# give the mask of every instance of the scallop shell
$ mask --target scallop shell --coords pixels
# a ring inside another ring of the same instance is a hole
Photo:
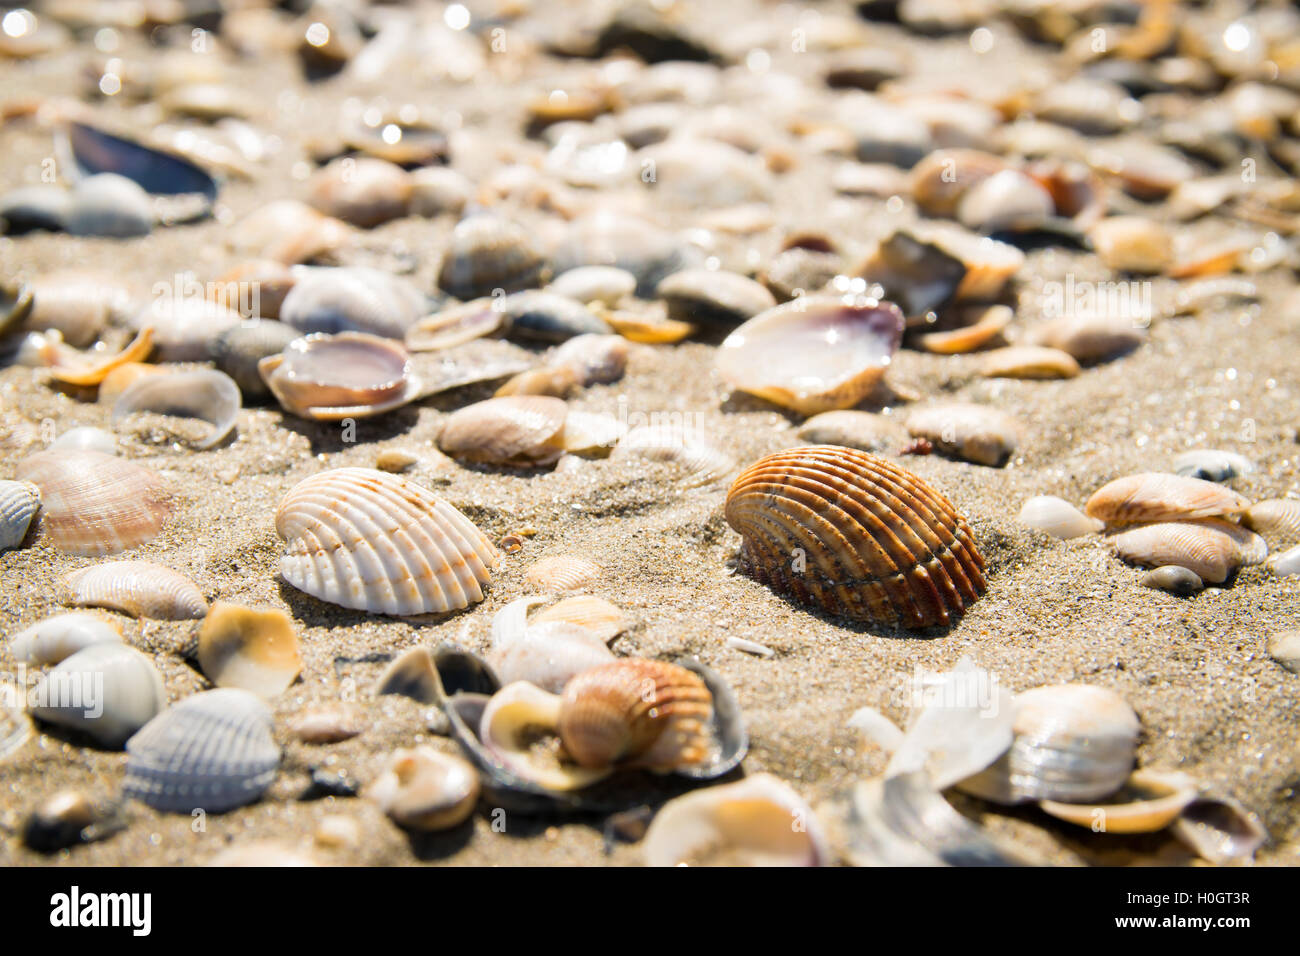
[[[1104,527],[1103,522],[1088,517],[1067,501],[1056,496],[1036,496],[1027,500],[1019,512],[1018,519],[1021,523],[1061,539],[1069,539],[1101,531]]]
[[[398,825],[408,829],[426,832],[450,829],[464,822],[473,811],[480,794],[479,777],[473,766],[460,757],[442,753],[426,745],[409,749],[402,748],[395,751],[380,774],[366,789],[365,796],[377,805]]]
[[[1051,816],[1088,828],[1094,832],[1123,834],[1155,832],[1171,825],[1198,796],[1198,788],[1194,779],[1185,773],[1159,771],[1145,768],[1133,771],[1120,792],[1109,796],[1109,803],[1094,805],[1043,800],[1039,807]]]
[[[637,458],[675,465],[680,473],[683,486],[688,488],[701,486],[717,481],[734,470],[735,462],[730,456],[714,446],[704,433],[693,427],[668,423],[638,426],[630,429],[619,441],[611,453],[611,460],[620,461]]]
[[[904,322],[902,311],[890,303],[848,305],[834,297],[806,297],[768,310],[747,321],[728,336],[717,352],[716,365],[723,378],[732,386],[806,415],[852,406],[868,395],[881,379],[901,341]]]
[[[1081,684],[1041,686],[1015,696],[1014,740],[1009,750],[990,767],[956,785],[962,790],[1004,805],[1045,799],[1079,803],[1112,795],[1124,784],[1134,765],[1139,727],[1138,717],[1124,699],[1111,690]]]
[[[405,279],[377,269],[363,267],[329,268],[300,267],[297,281],[281,305],[279,320],[306,333],[360,332],[400,340],[427,311],[426,299],[415,286]]]
[[[627,628],[627,621],[621,609],[603,598],[587,595],[581,595],[564,599],[537,613],[533,620],[535,624],[550,622],[562,622],[583,628],[605,643],[612,641]]]
[[[968,526],[949,501],[920,478],[891,463],[864,452],[833,446],[811,446],[768,455],[743,472],[728,492],[725,513],[728,523],[744,537],[739,557],[757,579],[805,603],[816,603],[830,612],[856,619],[918,628],[950,624],[984,592],[983,561]]]
[[[986,355],[981,365],[981,373],[988,377],[1004,377],[1026,379],[1054,379],[1073,378],[1079,374],[1080,368],[1076,360],[1069,354],[1059,349],[1034,346],[1013,346],[993,350]]]
[[[210,368],[143,376],[135,380],[113,404],[112,422],[115,427],[126,417],[138,411],[202,419],[212,426],[206,437],[189,443],[196,449],[212,448],[227,437],[234,429],[241,406],[241,393],[234,380],[222,372]]]
[[[1193,571],[1207,583],[1221,584],[1244,564],[1260,563],[1268,552],[1262,538],[1231,522],[1213,518],[1185,521],[1160,522],[1136,526],[1113,537],[1112,542],[1119,558],[1147,567],[1178,565]]]
[[[57,449],[37,453],[19,462],[16,478],[32,482],[40,489],[43,509],[41,523],[54,546],[71,553],[86,556],[110,555],[134,548],[156,537],[172,513],[166,484],[158,475],[138,464],[98,452]]]
[[[129,740],[124,793],[162,812],[190,813],[198,808],[210,813],[224,812],[256,801],[275,778],[282,755],[272,735],[272,714],[260,698],[244,690],[226,688],[195,694],[164,710]]]
[[[672,274],[659,283],[655,294],[667,304],[668,317],[673,320],[730,329],[777,305],[773,295],[762,284],[745,276],[719,270],[689,269]]]
[[[218,601],[210,609],[199,632],[196,656],[203,673],[217,686],[245,689],[267,699],[280,694],[295,680],[302,668],[297,636],[291,619],[284,612],[270,608],[258,609]]]
[[[1019,443],[1021,431],[1020,423],[1010,415],[990,406],[958,402],[930,406],[913,412],[907,418],[907,428],[911,435],[929,440],[943,453],[980,464],[997,467],[1003,465],[1015,451]]]
[[[2,480],[0,484],[0,551],[18,547],[25,538],[33,520],[41,505],[41,491],[33,482]]]
[[[1116,479],[1106,484],[1092,495],[1086,505],[1086,514],[1110,524],[1117,524],[1190,519],[1242,513],[1250,507],[1250,502],[1241,495],[1216,483],[1195,478],[1162,473],[1142,473]]]
[[[404,406],[419,397],[422,387],[420,379],[412,373],[409,355],[401,345],[389,339],[360,332],[344,332],[334,335],[317,333],[294,340],[279,353],[262,358],[258,363],[258,371],[267,387],[284,409],[300,417],[329,421],[370,417]]]
[[[16,660],[37,665],[56,664],[90,646],[103,643],[122,643],[121,626],[96,614],[88,612],[71,612],[52,616],[19,631],[9,638],[9,647]]]
[[[547,396],[507,396],[485,400],[458,410],[445,420],[438,439],[439,447],[452,457],[498,465],[544,465],[554,463],[563,452],[563,432],[567,409],[563,400]]]
[[[186,576],[170,569],[147,561],[114,561],[95,565],[69,574],[66,579],[71,592],[70,603],[77,606],[104,607],[139,617],[169,620],[201,619],[208,611],[207,601],[194,583]]]
[[[647,866],[674,866],[698,864],[768,866],[827,866],[832,859],[829,843],[812,809],[792,788],[771,774],[759,773],[732,784],[712,787],[674,798],[658,811],[643,840]]]
[[[675,664],[628,657],[584,671],[569,681],[564,690],[557,725],[565,750],[580,766],[595,769],[619,765],[665,770],[706,761],[709,755],[708,727],[712,719],[712,696],[701,677]]]
[[[559,593],[582,590],[592,587],[602,576],[602,569],[591,561],[572,555],[556,555],[540,559],[529,567],[526,573],[527,580],[539,591],[545,593]]]
[[[51,670],[33,691],[29,709],[33,716],[56,725],[86,732],[102,745],[117,749],[166,706],[166,694],[161,677],[151,659],[131,647],[118,643],[100,643],[83,649],[65,659]]]
[[[525,228],[512,222],[490,215],[477,215],[463,219],[454,229],[439,271],[438,286],[456,298],[468,300],[491,295],[498,289],[509,292],[537,285],[546,262]]]
[[[349,608],[393,615],[410,615],[461,609],[483,599],[483,586],[489,584],[500,555],[486,536],[450,504],[408,479],[371,469],[346,468],[326,471],[299,482],[283,499],[276,514],[276,530],[287,543],[287,552],[281,561],[281,575],[293,586],[320,599]]]

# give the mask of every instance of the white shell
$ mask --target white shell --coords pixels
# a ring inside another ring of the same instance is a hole
[[[1277,576],[1288,576],[1300,574],[1300,544],[1276,556],[1270,562],[1270,566]]]
[[[248,691],[226,688],[196,694],[181,701],[152,719],[127,744],[128,758],[123,792],[161,811],[187,813],[199,808],[216,814],[256,801],[273,781],[280,763],[280,751],[272,736],[272,715],[266,704]]]
[[[80,426],[71,429],[58,436],[55,441],[50,444],[49,448],[66,448],[95,451],[112,456],[117,453],[117,439],[112,433],[100,428],[89,426]]]
[[[714,862],[726,865],[770,866],[816,866],[829,864],[832,855],[821,825],[806,802],[782,780],[761,772],[734,783],[702,789],[671,800],[663,806],[650,825],[644,841],[645,860],[648,866],[662,867]]]
[[[111,420],[115,427],[126,417],[136,412],[148,412],[201,419],[212,425],[211,431],[204,438],[190,442],[195,449],[208,449],[219,443],[234,429],[242,401],[240,390],[232,377],[211,368],[141,376],[129,385],[114,403]]]
[[[560,791],[576,790],[598,781],[609,775],[609,769],[587,769],[538,752],[531,746],[540,730],[557,736],[562,697],[521,681],[506,685],[489,699],[480,721],[479,736],[484,746],[518,775],[549,790]]]
[[[393,615],[410,615],[457,610],[482,600],[500,555],[488,538],[452,505],[410,480],[373,469],[347,468],[323,472],[303,480],[286,495],[277,512],[276,529],[287,545],[280,572],[291,585],[320,599],[349,608]]]
[[[41,505],[41,496],[39,488],[33,482],[4,480],[0,484],[0,551],[16,547],[22,543],[35,516]]]
[[[458,826],[472,813],[480,792],[479,778],[476,769],[461,757],[443,753],[426,746],[396,750],[383,771],[366,789],[366,797],[376,803],[397,825],[420,831],[439,831]]]
[[[161,677],[152,661],[135,649],[118,643],[95,644],[70,656],[50,671],[33,691],[31,712],[34,716],[53,724],[86,732],[106,747],[119,747],[166,705],[166,695]]]
[[[70,603],[78,606],[101,607],[122,611],[133,616],[171,620],[197,619],[206,615],[207,601],[192,580],[184,575],[165,567],[147,561],[117,561],[98,564],[69,574],[66,579],[71,592]]]
[[[56,664],[91,645],[122,642],[121,630],[116,624],[96,614],[88,612],[69,612],[49,617],[18,632],[10,638],[9,647],[15,658],[20,661],[43,666]]]
[[[494,648],[489,660],[503,684],[525,681],[554,693],[560,693],[571,678],[584,671],[614,659],[614,655],[599,636],[577,625],[558,621],[533,623],[520,635]]]
[[[548,288],[552,292],[568,297],[585,304],[595,301],[611,307],[616,306],[620,300],[630,295],[635,291],[637,283],[635,276],[625,270],[611,266],[582,266],[569,270],[555,277]]]
[[[1056,496],[1036,496],[1027,500],[1019,512],[1019,522],[1060,539],[1069,539],[1101,531],[1105,523],[1085,515],[1072,504]]]

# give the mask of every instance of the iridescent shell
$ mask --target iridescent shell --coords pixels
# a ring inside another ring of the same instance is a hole
[[[920,478],[887,461],[867,453],[836,446],[809,446],[768,455],[743,472],[728,492],[725,513],[728,523],[742,535],[741,561],[755,578],[799,600],[851,618],[916,628],[950,624],[985,591],[984,564],[968,525],[946,498]]]
[[[294,340],[279,353],[262,358],[258,364],[259,375],[284,409],[301,417],[328,421],[375,416],[403,406],[419,397],[422,385],[419,378],[412,373],[409,355],[399,343],[383,337],[357,332],[345,332],[333,335],[318,333]]]
[[[1092,495],[1085,506],[1088,515],[1111,524],[1182,520],[1236,514],[1246,511],[1251,503],[1241,495],[1219,484],[1202,479],[1163,473],[1142,473],[1116,479],[1106,484]]]
[[[208,611],[207,602],[202,593],[188,577],[170,569],[147,561],[116,561],[94,565],[68,575],[66,580],[70,590],[70,603],[77,606],[102,607],[120,611],[134,616],[170,620],[201,619]]]

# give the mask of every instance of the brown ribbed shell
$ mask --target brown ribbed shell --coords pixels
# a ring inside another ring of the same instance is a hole
[[[856,620],[901,624],[913,628],[950,624],[985,591],[984,562],[968,525],[949,500],[916,475],[872,454],[838,446],[820,445],[792,449],[767,456],[750,467],[730,487],[725,512],[728,523],[744,537],[740,558],[755,578],[799,600]],[[800,558],[804,568],[794,569]]]

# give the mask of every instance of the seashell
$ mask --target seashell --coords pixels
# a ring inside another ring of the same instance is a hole
[[[735,467],[734,460],[712,444],[704,433],[693,427],[669,423],[644,425],[631,428],[619,441],[611,453],[611,460],[642,459],[674,465],[680,474],[683,487],[697,487],[715,482],[733,471]]]
[[[103,173],[83,179],[74,187],[63,225],[67,232],[75,236],[99,236],[117,238],[131,238],[147,235],[152,231],[154,219],[153,205],[147,192],[129,178],[112,173]]]
[[[158,536],[171,513],[168,488],[159,476],[138,464],[98,452],[59,449],[36,453],[18,463],[17,479],[29,481],[40,489],[43,512],[41,523],[54,546],[69,553],[86,556],[110,555],[134,548]]]
[[[660,771],[707,761],[710,744],[708,730],[712,717],[712,696],[701,677],[676,664],[627,657],[586,670],[569,681],[564,690],[557,723],[560,738],[568,754],[582,767],[594,769],[615,766],[638,766]]]
[[[977,463],[997,467],[1005,463],[1018,447],[1021,431],[1020,423],[1010,415],[992,407],[970,403],[955,402],[931,406],[912,412],[906,421],[909,434],[931,441],[942,453]]]
[[[1165,565],[1154,569],[1143,576],[1139,582],[1141,586],[1165,591],[1180,597],[1188,597],[1203,590],[1205,584],[1196,573],[1187,568],[1176,565]]]
[[[1080,370],[1079,364],[1070,354],[1059,349],[1036,346],[1012,346],[993,350],[986,355],[981,365],[982,374],[988,377],[1004,377],[1028,379],[1050,379],[1071,378],[1077,376]]]
[[[635,158],[639,166],[655,171],[651,184],[657,198],[692,209],[723,207],[770,201],[774,185],[773,178],[760,159],[728,144],[684,134],[640,150]]]
[[[1060,539],[1070,539],[1101,531],[1104,527],[1103,522],[1088,517],[1064,499],[1053,496],[1036,496],[1027,500],[1019,512],[1018,520],[1024,524]]]
[[[31,284],[14,281],[0,283],[0,335],[4,335],[16,329],[27,320],[33,309],[34,295]],[[0,220],[4,211],[0,208]],[[87,341],[80,344],[89,344]]]
[[[1251,505],[1242,517],[1243,524],[1262,535],[1275,545],[1286,546],[1300,542],[1300,499],[1288,499],[1265,500]]]
[[[225,439],[234,429],[241,406],[240,391],[233,379],[221,372],[208,369],[141,376],[128,387],[113,405],[112,422],[115,427],[124,419],[137,412],[150,412],[172,416],[197,418],[210,423],[212,427],[205,437],[189,442],[195,449],[208,449]]]
[[[41,362],[50,369],[52,377],[57,381],[67,384],[81,386],[92,386],[100,384],[114,371],[132,363],[142,362],[150,353],[154,345],[153,330],[144,327],[131,342],[118,353],[105,357],[95,353],[78,353],[55,342],[48,343],[41,351]]]
[[[159,97],[158,102],[162,109],[172,115],[213,122],[229,117],[244,117],[248,115],[247,105],[242,94],[233,88],[222,84],[197,82],[171,88]]]
[[[478,339],[432,355],[412,356],[412,365],[423,382],[422,395],[427,396],[470,385],[495,381],[507,378],[534,366],[537,361],[528,350],[504,341]]]
[[[583,334],[574,337],[553,350],[547,358],[547,364],[556,368],[568,368],[574,371],[581,386],[614,383],[624,376],[628,355],[628,347],[625,339],[618,335]]]
[[[572,411],[567,414],[564,435],[564,449],[570,453],[598,456],[608,455],[618,443],[627,433],[626,425],[613,416],[607,414]]]
[[[605,643],[612,641],[627,628],[626,618],[618,607],[605,599],[588,595],[581,595],[564,599],[538,613],[532,621],[536,624],[559,622],[583,628]]]
[[[959,354],[974,351],[998,339],[1014,317],[1014,311],[1008,306],[995,305],[985,308],[980,308],[976,322],[947,331],[931,332],[920,336],[919,342],[925,350],[939,354]]]
[[[1052,800],[1075,803],[1097,800],[1117,792],[1130,774],[1135,760],[1139,722],[1135,712],[1120,695],[1106,689],[1078,683],[1037,687],[1015,696],[1014,739],[1009,750],[987,769],[956,784],[959,790],[1005,805],[1041,800]]]
[[[472,404],[456,411],[445,420],[438,438],[439,447],[451,457],[497,465],[546,465],[555,462],[563,452],[563,432],[567,408],[561,399],[544,396],[506,396]]]
[[[557,275],[580,266],[614,266],[632,274],[637,279],[636,294],[645,298],[652,297],[659,282],[668,275],[694,264],[686,247],[676,235],[644,219],[607,210],[573,221],[554,251],[551,262]]]
[[[1087,230],[1107,213],[1108,193],[1100,178],[1084,164],[1069,160],[1045,159],[1030,163],[1024,171],[1047,191],[1051,197],[1056,215],[1067,219],[1074,227]]]
[[[1142,104],[1128,95],[1124,88],[1115,83],[1079,77],[1049,85],[1039,93],[1034,111],[1037,117],[1091,134],[1106,134],[1119,132],[1139,121],[1143,114]]]
[[[879,242],[871,254],[852,271],[854,275],[882,288],[884,297],[899,304],[906,316],[919,316],[942,307],[954,299],[966,278],[967,269],[960,256],[952,254],[936,243],[899,229]]]
[[[58,726],[85,732],[103,746],[117,749],[166,706],[167,699],[161,676],[150,659],[138,651],[120,643],[102,643],[89,646],[68,657],[50,670],[32,692],[28,710],[34,717]]]
[[[960,148],[933,150],[913,166],[908,176],[908,188],[919,209],[928,216],[953,218],[964,195],[974,186],[993,176],[1009,169],[1007,161],[1001,157],[977,150]]]
[[[298,638],[290,618],[281,611],[268,608],[258,609],[217,601],[211,607],[199,632],[196,656],[203,673],[217,686],[241,688],[266,698],[277,696],[291,685],[303,668],[298,649]]]
[[[252,693],[231,687],[194,694],[161,712],[126,743],[128,755],[123,793],[163,812],[190,813],[198,808],[209,813],[221,813],[257,801],[276,776],[281,755],[272,735],[272,715],[266,704]]]
[[[398,276],[367,267],[305,268],[283,302],[280,311],[280,320],[306,333],[361,332],[400,340],[426,311],[425,297],[408,281]]]
[[[408,207],[411,215],[429,218],[444,214],[460,214],[473,198],[473,184],[461,173],[448,167],[426,166],[412,171],[409,175],[410,193]]]
[[[34,331],[59,330],[68,344],[76,348],[85,348],[92,344],[111,320],[126,309],[130,300],[130,291],[112,276],[78,270],[58,270],[36,277],[29,286],[31,301],[22,327]]]
[[[432,654],[425,646],[412,648],[398,656],[379,678],[374,689],[375,696],[394,695],[404,696],[423,704],[437,704],[441,698],[441,690]]]
[[[602,568],[587,560],[573,555],[554,555],[539,560],[530,566],[526,573],[527,580],[539,591],[550,594],[584,590],[593,586],[602,577]]]
[[[528,232],[515,223],[490,215],[474,215],[461,220],[453,231],[439,271],[438,287],[463,301],[493,295],[498,288],[507,293],[537,285],[546,263]]]
[[[1047,224],[1056,213],[1052,195],[1034,179],[1019,170],[1005,169],[982,180],[964,191],[958,204],[956,218],[968,228],[983,232],[1018,231],[1031,231]]]
[[[1114,216],[1099,221],[1088,234],[1098,255],[1107,267],[1116,271],[1149,274],[1161,273],[1169,269],[1173,259],[1173,246],[1171,238],[1163,226],[1155,221],[1135,216]]]
[[[1250,460],[1239,454],[1218,450],[1195,450],[1179,454],[1174,461],[1174,472],[1181,476],[1197,478],[1218,483],[1243,475],[1252,473],[1255,469],[1254,465]]]
[[[201,619],[208,611],[207,601],[194,583],[183,574],[147,561],[118,561],[98,564],[70,573],[66,578],[71,594],[70,603],[77,606],[110,608],[137,617],[171,620]]]
[[[733,331],[721,344],[716,359],[717,369],[731,386],[807,415],[852,406],[869,394],[881,379],[900,343],[904,324],[903,313],[891,303],[869,301],[864,305],[848,305],[833,297],[808,297],[764,311]]]
[[[44,853],[50,853],[107,838],[126,828],[127,824],[120,807],[114,800],[96,801],[76,790],[60,790],[42,800],[25,820],[22,827],[22,841],[28,848]]]
[[[274,867],[301,868],[315,867],[320,865],[309,856],[299,853],[292,848],[276,841],[254,841],[239,845],[230,846],[211,858],[205,865],[209,867],[226,868],[270,868]]]
[[[563,398],[577,390],[579,383],[575,371],[567,367],[548,367],[544,366],[518,373],[497,389],[494,393],[494,398],[513,395],[539,395]]]
[[[44,184],[22,187],[6,192],[0,199],[0,219],[3,223],[3,233],[10,235],[22,235],[36,230],[63,231],[71,214],[73,201],[71,191],[53,185]]]
[[[488,757],[509,774],[505,780],[518,781],[517,788],[535,787],[547,794],[561,794],[591,786],[609,775],[610,767],[586,768],[576,765],[563,753],[537,753],[534,744],[541,729],[557,734],[563,698],[521,680],[507,685],[492,695],[483,709],[477,732]]]
[[[25,687],[21,689],[10,683],[0,683],[0,764],[15,755],[31,737],[33,731],[32,722],[25,712],[17,707],[10,706],[6,701],[25,701],[27,692]]]
[[[30,481],[18,481],[0,480],[0,551],[18,547],[26,537],[34,517],[41,506],[41,493],[39,488]]]
[[[897,423],[883,416],[867,412],[848,410],[836,410],[816,415],[804,422],[797,431],[798,437],[807,444],[837,445],[872,452],[882,451],[888,445],[902,437],[904,431]]]
[[[304,743],[313,744],[337,743],[360,735],[366,729],[366,720],[361,710],[353,704],[335,703],[311,706],[297,713],[288,723],[289,732]]]
[[[832,859],[829,843],[812,809],[786,784],[770,774],[760,773],[730,784],[707,788],[669,800],[657,813],[646,834],[643,848],[647,866],[719,865],[776,866],[827,866]]]
[[[670,275],[661,281],[656,290],[656,296],[666,302],[670,320],[730,329],[777,305],[771,292],[760,283],[745,276],[719,270],[687,269]]]
[[[613,309],[622,300],[634,294],[637,286],[637,279],[631,272],[612,266],[593,265],[574,268],[556,276],[547,287],[549,291],[581,303],[599,302]]]
[[[412,351],[437,351],[493,334],[505,327],[507,319],[499,304],[500,300],[484,298],[456,305],[419,320],[406,331],[405,338],[406,347]]]
[[[460,757],[442,753],[427,746],[396,750],[379,775],[366,789],[365,796],[377,805],[398,825],[408,829],[425,832],[446,830],[458,826],[471,815],[480,795],[479,777],[473,766]]]
[[[1177,565],[1187,568],[1209,583],[1221,584],[1243,565],[1260,563],[1268,553],[1262,538],[1232,522],[1214,518],[1171,521],[1139,525],[1114,536],[1112,542],[1119,558],[1146,567]]]
[[[578,302],[550,292],[530,290],[503,297],[497,305],[507,323],[511,336],[528,340],[550,342],[563,342],[574,337],[586,334],[606,335],[613,332],[607,323]]]
[[[1238,802],[1228,798],[1199,797],[1186,806],[1172,827],[1172,833],[1205,860],[1216,865],[1247,865],[1253,862],[1254,855],[1268,840],[1268,833],[1257,817]]]
[[[955,293],[955,301],[982,301],[996,298],[1002,291],[1007,282],[1025,262],[1025,253],[1010,244],[967,232],[953,225],[935,223],[922,230],[915,230],[918,240],[932,245],[946,255],[959,261],[966,270]]]
[[[1271,658],[1293,673],[1300,674],[1300,631],[1291,630],[1276,632],[1270,635],[1267,642],[1267,652]],[[0,755],[4,747],[0,746]]]
[[[278,354],[266,356],[258,362],[258,372],[283,409],[301,417],[329,421],[376,416],[408,404],[420,396],[423,382],[412,373],[409,355],[399,343],[382,337],[360,332],[342,332],[337,334],[316,333],[294,340]]]
[[[49,445],[49,449],[85,450],[112,455],[117,453],[117,439],[112,433],[100,428],[88,426],[79,426],[65,432]]]
[[[805,604],[814,603],[831,612],[854,619],[916,628],[950,624],[984,592],[983,561],[968,526],[947,499],[917,476],[870,454],[835,446],[809,446],[771,454],[752,465],[730,486],[725,507],[726,521],[744,537],[739,560],[759,580]]]
[[[122,643],[121,626],[96,614],[85,612],[70,612],[49,617],[12,635],[9,640],[9,647],[16,660],[41,666],[55,664],[90,646],[105,643]]]
[[[399,473],[407,470],[419,463],[421,459],[418,454],[404,449],[390,449],[382,449],[376,456],[375,467],[382,471],[394,473]]]
[[[449,503],[405,478],[370,469],[346,468],[325,471],[297,483],[282,500],[276,515],[276,530],[288,545],[281,563],[281,574],[291,585],[319,599],[353,609],[395,615],[407,615],[458,610],[483,599],[483,586],[488,584],[500,556],[487,537]]]
[[[604,640],[585,627],[561,621],[533,622],[516,636],[494,645],[489,662],[504,684],[524,681],[553,693],[560,693],[574,676],[614,659]]]
[[[56,134],[56,150],[73,160],[59,165],[75,170],[84,182],[101,174],[118,174],[131,180],[149,194],[171,196],[198,194],[211,199],[217,195],[217,184],[209,175],[192,163],[179,156],[143,145],[82,123],[72,122]]]
[[[120,365],[105,375],[97,390],[97,403],[110,409],[123,392],[139,378],[146,375],[164,374],[169,370],[161,366],[138,362],[129,362]],[[116,446],[116,436],[114,442]]]
[[[1032,330],[1030,340],[1034,345],[1048,347],[1066,352],[1080,364],[1090,364],[1110,359],[1140,346],[1147,338],[1146,324],[1152,316],[1094,314],[1062,316],[1039,325]]]
[[[1052,816],[1090,829],[1094,832],[1123,834],[1155,832],[1164,829],[1180,817],[1184,809],[1197,798],[1198,788],[1195,780],[1185,773],[1160,771],[1144,768],[1133,772],[1118,793],[1111,795],[1107,804],[1093,805],[1043,800],[1039,805],[1042,810]]]
[[[240,314],[206,298],[192,297],[177,298],[172,296],[163,295],[156,298],[129,321],[142,335],[145,329],[152,328],[157,360],[168,362],[207,361],[212,341],[227,330],[239,325],[245,320]],[[144,356],[133,357],[128,361],[142,361]]]
[[[312,206],[326,215],[363,228],[371,228],[408,214],[413,187],[409,174],[399,166],[382,159],[350,156],[335,160],[313,174],[307,185]]]
[[[1239,494],[1216,483],[1197,478],[1159,473],[1143,473],[1113,480],[1091,495],[1086,507],[1086,514],[1110,524],[1119,524],[1160,521],[1176,521],[1215,516],[1240,514],[1250,508],[1250,502]]]
[[[601,313],[602,318],[620,335],[632,342],[647,344],[672,344],[684,339],[695,331],[694,326],[681,322],[623,311],[612,311],[606,310]]]
[[[235,381],[245,402],[267,398],[272,394],[258,371],[259,362],[264,358],[278,354],[300,337],[300,332],[291,326],[270,319],[260,319],[245,322],[222,333],[212,343],[211,354],[219,369]]]
[[[262,258],[291,264],[329,258],[351,243],[353,236],[351,228],[344,222],[323,215],[304,203],[294,200],[277,200],[260,207],[235,226],[229,238],[231,245],[244,252]]]
[[[802,247],[794,247],[782,251],[773,258],[759,277],[762,283],[778,302],[787,302],[809,293],[824,291],[829,283],[841,272],[841,261],[839,256],[833,252],[816,250]]]
[[[1291,576],[1300,574],[1300,544],[1272,558],[1269,564],[1274,573],[1279,576]]]

